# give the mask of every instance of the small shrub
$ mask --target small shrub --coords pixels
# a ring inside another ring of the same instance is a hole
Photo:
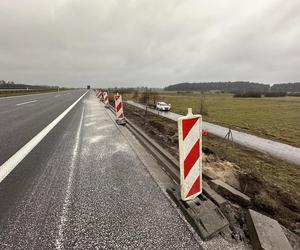
[[[139,97],[139,93],[138,90],[136,90],[133,95],[133,97],[132,97],[134,101],[137,101]]]
[[[293,92],[286,94],[289,96],[293,96],[300,97],[300,92]]]
[[[263,94],[265,95],[263,96],[268,97],[283,97],[287,95],[287,93],[285,92],[268,92]]]
[[[262,94],[259,92],[247,92],[243,93],[236,93],[235,92],[234,97],[241,98],[261,98]]]

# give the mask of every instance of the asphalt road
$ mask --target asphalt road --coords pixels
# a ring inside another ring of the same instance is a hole
[[[232,136],[233,140],[237,143],[259,151],[268,153],[278,158],[285,160],[294,164],[300,165],[300,148],[299,148],[282,143],[266,139],[253,135],[241,132],[234,130],[230,130],[232,131]],[[211,133],[219,137],[224,138],[228,132],[229,128],[224,127],[214,124],[206,122],[203,122],[203,128],[207,130]],[[183,116],[172,112],[160,112],[156,110],[152,109],[148,109],[149,111],[160,115],[175,121],[177,121],[179,117]],[[131,101],[127,101],[127,103],[140,108],[145,109],[144,105]]]
[[[201,249],[199,243],[185,222],[163,193],[108,115],[106,110],[97,100],[92,93],[88,93],[44,138],[13,170],[0,184],[0,249]],[[82,90],[16,98],[0,99],[0,173],[2,164],[33,137],[80,97],[85,91]]]
[[[83,94],[86,90],[77,90],[73,91],[69,91],[43,94],[37,94],[26,96],[22,96],[7,98],[0,98],[0,141],[1,139],[0,148],[0,166],[12,155],[35,135],[40,131],[60,114]]]

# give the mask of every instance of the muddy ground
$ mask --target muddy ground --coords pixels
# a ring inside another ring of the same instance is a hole
[[[211,135],[203,137],[203,172],[222,180],[232,186],[251,197],[253,202],[252,208],[265,214],[277,220],[283,225],[300,237],[300,194],[293,192],[287,192],[280,184],[271,182],[265,179],[259,169],[260,166],[268,164],[272,166],[272,161],[279,161],[272,159],[264,154],[244,148]],[[178,144],[177,123],[168,119],[156,115],[150,112],[146,112],[127,104],[124,108],[126,117],[137,125],[173,155],[178,158]],[[245,155],[249,158],[242,161],[250,161],[251,163],[249,168],[241,161],[236,160],[236,156],[232,156],[232,152],[237,153],[240,158]],[[289,239],[294,241],[300,238]],[[235,161],[230,161],[227,159],[234,159]]]

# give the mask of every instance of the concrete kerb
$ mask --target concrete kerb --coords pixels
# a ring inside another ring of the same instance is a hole
[[[292,250],[292,248],[282,229],[280,225],[277,221],[248,208],[246,215],[246,221],[252,245],[255,250],[270,250]]]
[[[220,180],[212,180],[208,182],[208,183],[213,189],[222,195],[230,199],[231,200],[236,202],[241,205],[245,207],[250,207],[251,205],[251,198],[248,196],[242,193],[241,192],[222,181]]]
[[[227,219],[215,204],[210,200],[209,200],[202,194],[192,200],[186,201],[182,201],[180,193],[178,187],[170,189],[166,189],[172,199],[182,211],[186,218],[195,229],[204,241],[211,239],[225,228],[229,226],[229,223]]]

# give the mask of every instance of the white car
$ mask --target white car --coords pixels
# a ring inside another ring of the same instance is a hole
[[[167,104],[164,102],[157,102],[156,107],[157,110],[165,111],[169,111],[171,108],[171,104]]]

